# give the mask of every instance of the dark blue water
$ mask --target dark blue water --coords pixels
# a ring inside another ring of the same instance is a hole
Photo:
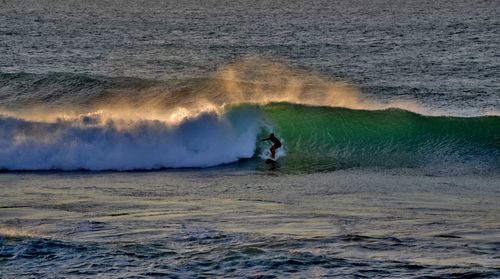
[[[88,3],[76,1],[3,1],[0,10],[0,72],[26,72],[43,74],[54,72],[134,77],[153,79],[184,79],[209,75],[225,64],[251,54],[263,55],[284,60],[298,67],[317,72],[329,77],[352,81],[371,97],[380,99],[414,100],[452,113],[479,114],[498,111],[499,106],[500,30],[497,1],[376,1],[274,1],[270,2],[226,1],[149,1],[145,3],[133,1],[103,1]]]
[[[500,241],[498,200],[500,196],[498,177],[458,176],[426,176],[410,171],[345,171],[308,175],[279,175],[278,171],[260,172],[215,169],[211,170],[112,173],[25,173],[0,175],[1,204],[0,213],[0,272],[3,278],[62,277],[67,278],[94,277],[117,278],[157,277],[174,278],[212,277],[277,278],[355,278],[359,277],[380,278],[458,278],[465,277],[496,278],[500,275],[498,251]]]

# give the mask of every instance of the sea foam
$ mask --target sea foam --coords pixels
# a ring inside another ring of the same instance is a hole
[[[48,170],[52,169],[71,170],[83,169],[90,170],[125,170],[193,167],[207,167],[234,162],[240,159],[253,157],[256,147],[256,138],[262,124],[261,115],[257,109],[246,109],[242,108],[225,113],[206,112],[173,124],[157,120],[132,120],[110,119],[98,114],[67,120],[60,120],[53,122],[39,122],[10,117],[0,117],[0,168],[10,170]]]

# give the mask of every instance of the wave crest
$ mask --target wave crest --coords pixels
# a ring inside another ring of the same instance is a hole
[[[256,138],[262,124],[260,111],[255,108],[243,108],[222,114],[211,112],[202,113],[195,118],[187,118],[173,126],[159,120],[130,120],[106,118],[99,114],[82,116],[78,118],[69,120],[60,119],[55,122],[35,122],[17,118],[0,116],[0,168],[11,170],[49,170],[53,169],[68,170],[124,170],[193,167],[208,167],[237,161],[243,158],[253,157],[256,146]]]

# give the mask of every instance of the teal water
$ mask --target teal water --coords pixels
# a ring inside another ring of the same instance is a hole
[[[285,143],[286,155],[283,159],[284,168],[292,168],[297,171],[330,170],[353,167],[382,167],[395,168],[404,167],[449,169],[458,168],[464,172],[471,171],[498,171],[500,166],[500,118],[496,116],[469,117],[427,116],[396,109],[376,111],[354,110],[339,108],[315,107],[285,104],[273,104],[262,108],[277,134],[281,136]]]

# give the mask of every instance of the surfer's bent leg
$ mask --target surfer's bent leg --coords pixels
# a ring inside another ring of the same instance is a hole
[[[271,154],[271,158],[275,159],[273,158],[275,158],[276,148],[274,145],[270,148]]]

